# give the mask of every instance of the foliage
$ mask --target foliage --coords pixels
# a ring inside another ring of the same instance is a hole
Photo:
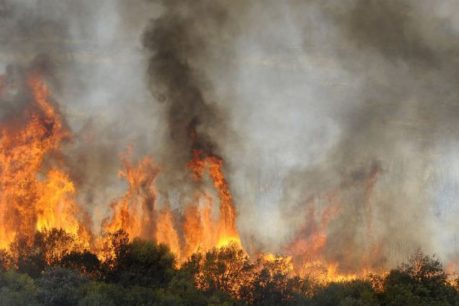
[[[0,273],[0,306],[6,306],[39,305],[37,298],[37,288],[33,280],[29,275],[17,273],[13,271],[9,271]]]
[[[292,269],[289,261],[281,257],[271,260],[267,261],[262,258],[258,260],[257,264],[254,269],[251,283],[245,286],[249,291],[245,299],[256,305],[297,305],[301,304],[309,294],[311,290],[309,279],[303,279],[299,277],[291,275]]]
[[[21,273],[26,273],[34,278],[39,277],[42,272],[46,266],[46,262],[41,248],[33,242],[33,243],[24,237],[18,236],[14,242],[11,245],[10,249],[13,255],[13,257],[17,259],[15,265],[17,267],[17,271]]]
[[[322,284],[295,276],[288,258],[271,256],[261,257],[252,262],[245,252],[235,245],[212,250],[204,254],[195,254],[181,267],[177,269],[175,259],[166,246],[138,239],[129,242],[125,233],[121,231],[108,235],[101,260],[94,254],[78,246],[73,237],[59,230],[54,230],[39,234],[31,241],[18,237],[8,252],[0,249],[0,306],[31,305],[90,306],[152,305],[156,306],[177,305],[189,306],[219,305],[234,306],[241,305],[370,306],[377,305],[390,306],[407,305],[436,306],[459,305],[458,281],[451,282],[438,259],[417,252],[407,262],[392,270],[385,276],[374,275],[362,280]]]
[[[12,257],[17,259],[16,265],[19,272],[26,273],[33,277],[38,277],[44,271],[47,266],[52,266],[57,265],[61,258],[72,252],[81,248],[74,237],[61,229],[53,229],[49,231],[39,232],[38,231],[32,241],[26,237],[18,236],[14,242],[12,243],[10,248],[12,255]]]
[[[10,253],[6,250],[2,249],[0,249],[0,271],[3,272],[4,272],[13,268],[14,266],[14,260]]]
[[[253,269],[253,264],[251,264],[248,257],[242,250],[235,246],[231,246],[224,248],[212,250],[204,255],[200,254],[194,254],[184,268],[184,269],[190,272],[194,277],[197,287],[208,292],[215,292],[220,291],[225,292],[235,297],[239,297],[243,287],[248,280],[252,277],[251,273]]]
[[[63,256],[59,263],[61,267],[77,271],[82,274],[87,276],[87,277],[95,279],[100,278],[101,274],[102,265],[97,256],[89,251],[85,251],[81,252],[74,251],[70,253]]]
[[[102,245],[101,254],[105,260],[105,266],[109,269],[113,269],[117,265],[120,258],[126,256],[126,254],[129,242],[128,234],[121,230],[118,231],[104,234],[102,239],[103,243]]]
[[[162,287],[168,284],[174,273],[175,260],[173,256],[166,245],[158,245],[152,242],[136,239],[122,248],[124,250],[117,255],[117,261],[113,266],[112,270],[109,277],[111,281],[119,283],[125,286],[139,286]]]
[[[77,272],[59,267],[55,267],[45,271],[37,281],[38,287],[38,299],[42,304],[52,306],[70,306],[77,305],[81,295],[81,291],[82,287],[87,281],[84,277]]]
[[[100,282],[95,282],[95,281],[87,284],[84,289],[83,293],[78,305],[80,306],[87,305],[113,306],[134,305],[157,305],[158,299],[154,289],[146,287],[140,287],[136,286],[127,288],[117,284],[111,284]]]
[[[444,271],[440,262],[435,257],[431,257],[424,255],[419,251],[410,258],[408,262],[403,264],[397,269],[391,271],[384,281],[384,303],[387,305],[423,305],[427,306],[444,305],[459,305],[459,298],[457,290],[448,282],[447,275]]]
[[[319,289],[313,297],[313,305],[334,306],[362,306],[379,305],[376,293],[369,282],[360,280],[353,280],[355,281],[336,283],[331,283]]]
[[[300,304],[305,298],[310,288],[308,280],[292,276],[292,268],[289,261],[284,258],[279,257],[268,260],[260,258],[255,263],[251,262],[246,253],[235,245],[231,245],[228,247],[212,250],[204,255],[195,253],[182,269],[189,272],[193,276],[196,286],[200,289],[208,293],[217,294],[227,294],[240,302],[248,303],[254,305],[288,305],[286,304],[296,305]]]

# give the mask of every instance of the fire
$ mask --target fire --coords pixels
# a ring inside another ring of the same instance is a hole
[[[202,181],[206,168],[214,186],[217,191],[220,204],[219,209],[220,216],[217,227],[216,247],[222,247],[231,244],[236,244],[241,247],[240,238],[236,226],[236,211],[230,191],[222,169],[223,165],[223,161],[216,156],[206,154],[200,150],[193,150],[193,159],[187,166],[192,170],[194,177],[197,181]]]
[[[173,219],[173,215],[169,207],[165,207],[160,213],[158,217],[157,227],[156,232],[156,242],[161,243],[168,245],[171,251],[180,259],[181,257],[181,252],[179,238],[177,233],[175,224]]]
[[[123,156],[124,171],[120,172],[120,176],[126,179],[128,183],[128,190],[125,195],[112,204],[113,211],[113,215],[111,219],[104,222],[104,230],[108,232],[114,232],[121,229],[125,231],[131,239],[137,237],[154,239],[153,233],[155,220],[155,211],[156,191],[154,183],[159,171],[149,156],[145,158],[136,165],[132,165],[128,160],[128,155]]]
[[[205,154],[201,151],[194,151],[192,160],[187,164],[193,178],[202,188],[198,187],[194,196],[195,202],[184,205],[183,217],[180,212],[172,210],[168,203],[157,203],[157,191],[155,187],[155,180],[160,173],[159,168],[154,165],[151,158],[145,158],[136,165],[130,164],[125,156],[123,160],[125,169],[121,174],[128,182],[129,186],[127,193],[112,205],[114,215],[104,223],[104,231],[109,232],[114,232],[121,229],[127,232],[130,238],[140,237],[153,240],[167,245],[178,259],[179,263],[184,262],[188,257],[197,252],[205,252],[215,247],[219,248],[234,244],[241,248],[240,238],[236,226],[236,211],[228,185],[223,173],[223,161],[215,156]],[[217,195],[216,199],[207,190],[205,179],[210,179]],[[219,213],[218,217],[214,216],[215,211]],[[215,202],[220,203],[217,209]]]
[[[61,158],[61,147],[71,136],[60,114],[51,101],[51,92],[42,76],[35,72],[29,74],[24,86],[27,90],[30,102],[23,110],[21,116],[17,116],[0,123],[0,248],[7,249],[19,233],[31,241],[37,231],[45,233],[57,228],[77,238],[78,249],[94,249],[101,259],[109,258],[99,251],[104,246],[103,235],[94,245],[85,213],[76,201],[77,189]],[[201,149],[192,149],[191,159],[183,170],[189,174],[191,193],[183,197],[188,203],[168,203],[156,186],[156,180],[161,174],[161,169],[149,155],[135,163],[131,162],[129,152],[121,157],[123,168],[119,175],[127,182],[127,191],[112,203],[112,214],[102,224],[103,233],[114,233],[121,230],[127,234],[129,239],[140,238],[152,240],[167,245],[177,258],[178,264],[183,264],[195,253],[204,253],[216,249],[235,248],[244,251],[236,223],[237,215],[233,197],[224,174],[224,162],[219,156]],[[297,275],[310,277],[323,282],[352,280],[363,276],[366,270],[355,273],[342,273],[337,262],[328,260],[324,254],[328,243],[328,229],[331,222],[339,215],[341,203],[339,191],[334,191],[325,196],[326,206],[309,203],[304,226],[289,246],[284,249],[285,256],[266,254],[256,259],[265,266],[273,266],[285,275]],[[376,183],[379,168],[373,168],[365,185],[367,192],[365,196],[365,216],[368,220],[368,241],[373,241],[372,233],[370,195]],[[8,84],[0,76],[0,99]],[[50,252],[52,258],[63,252],[56,249],[56,254]]]
[[[358,274],[352,273],[347,273],[349,274],[339,272],[339,267],[338,263],[325,263],[318,260],[305,263],[301,268],[299,272],[300,276],[305,276],[316,281],[320,283],[339,282],[351,281],[360,278],[364,277],[367,273],[364,271]]]
[[[241,246],[241,242],[239,237],[222,237],[218,242],[216,246],[218,248],[222,248],[227,247],[231,245]]]
[[[36,230],[49,230],[53,228],[62,229],[69,233],[77,235],[88,243],[90,236],[88,231],[81,220],[83,213],[73,198],[75,191],[75,186],[57,158],[62,142],[68,139],[70,134],[64,126],[62,119],[50,101],[50,93],[47,85],[39,73],[34,72],[29,74],[26,85],[30,93],[30,103],[23,111],[22,117],[9,119],[4,122],[0,123],[0,248],[7,248],[15,238],[18,233],[26,237],[32,238]]]
[[[291,255],[296,266],[301,267],[307,266],[312,262],[316,262],[319,260],[325,260],[322,256],[327,243],[327,232],[329,224],[339,213],[340,201],[338,194],[333,194],[327,197],[328,206],[327,206],[320,211],[315,207],[315,203],[313,202],[308,203],[307,220],[305,223],[303,228],[299,231],[298,236],[287,249],[286,253]]]
[[[214,223],[212,216],[213,210],[213,200],[211,196],[204,194],[196,198],[196,203],[192,203],[187,206],[184,213],[184,222],[185,248],[184,253],[186,257],[188,257],[195,253],[202,251],[211,249],[214,245],[215,240]]]
[[[292,256],[285,256],[277,255],[270,253],[267,253],[259,255],[258,262],[261,267],[268,267],[270,272],[274,274],[279,272],[285,275],[294,276],[296,273],[292,260]]]
[[[328,231],[330,223],[339,215],[341,203],[340,195],[338,191],[333,191],[324,197],[326,205],[319,210],[316,201],[310,201],[308,204],[307,219],[303,227],[299,232],[296,237],[284,252],[291,255],[294,265],[294,269],[298,275],[312,279],[320,283],[337,282],[342,282],[354,280],[358,278],[364,278],[370,271],[364,268],[356,273],[343,273],[338,262],[328,260],[325,255],[328,239]]]

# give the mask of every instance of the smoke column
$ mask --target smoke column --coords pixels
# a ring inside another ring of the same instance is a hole
[[[204,155],[220,154],[216,139],[223,141],[228,137],[227,118],[224,108],[219,106],[213,90],[212,80],[206,77],[207,61],[212,51],[212,46],[219,42],[218,35],[231,29],[225,27],[225,23],[229,21],[237,6],[237,2],[221,1],[217,2],[211,1],[161,1],[163,12],[159,18],[153,20],[143,35],[144,45],[151,54],[148,66],[149,81],[155,100],[162,106],[168,130],[168,137],[161,153],[165,158],[165,162],[173,174],[182,173],[186,164],[192,157],[192,153],[197,150],[202,151]],[[220,65],[223,69],[226,64],[223,60]]]

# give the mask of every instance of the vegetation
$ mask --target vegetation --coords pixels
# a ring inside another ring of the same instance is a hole
[[[283,258],[259,259],[253,263],[243,252],[235,247],[215,249],[205,254],[197,254],[178,269],[174,257],[165,246],[142,240],[129,241],[122,231],[109,236],[103,263],[94,254],[79,247],[72,237],[61,231],[54,230],[46,233],[38,233],[33,242],[19,238],[12,246],[10,252],[0,251],[0,305],[14,306],[19,305],[100,306],[135,305],[287,305],[327,306],[416,305],[434,306],[459,305],[459,293],[457,284],[448,279],[439,261],[434,257],[430,257],[418,252],[404,264],[393,270],[383,277],[376,276],[367,279],[317,285],[311,280],[292,276],[288,268],[288,263]]]

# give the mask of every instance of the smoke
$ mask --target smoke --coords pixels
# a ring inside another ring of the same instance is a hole
[[[445,241],[452,243],[454,231],[450,222],[444,222],[457,205],[455,200],[442,196],[438,186],[456,184],[455,174],[446,179],[438,165],[451,162],[451,155],[446,159],[442,152],[456,143],[457,82],[456,53],[457,22],[450,12],[455,9],[453,1],[437,5],[427,1],[333,1],[328,3],[288,1],[281,4],[271,2],[259,4],[249,18],[252,23],[239,45],[240,61],[245,64],[236,87],[240,92],[234,118],[238,133],[243,134],[248,150],[231,157],[243,162],[247,168],[239,168],[239,174],[251,188],[239,187],[240,178],[235,179],[242,210],[240,223],[243,228],[253,233],[267,249],[301,239],[308,235],[303,229],[307,225],[311,207],[315,207],[316,221],[329,206],[338,205],[339,211],[326,228],[327,241],[322,252],[328,260],[339,262],[345,270],[365,265],[394,265],[418,247],[428,252],[437,252],[445,260],[451,259],[452,249],[445,246]],[[256,189],[261,193],[267,189],[271,196],[249,196]],[[260,169],[261,175],[253,179],[253,169]],[[265,224],[275,224],[276,231],[267,230]],[[378,169],[376,178],[372,169]]]
[[[144,73],[145,61],[142,50],[141,35],[148,20],[160,12],[158,8],[141,0],[127,2],[105,0],[101,1],[39,0],[5,0],[0,2],[0,41],[0,69],[8,72],[6,81],[19,83],[23,77],[21,71],[26,67],[39,65],[52,88],[53,98],[58,104],[72,132],[72,138],[63,149],[68,169],[77,185],[79,200],[91,214],[97,230],[101,220],[109,214],[108,203],[125,189],[116,175],[121,167],[119,155],[130,145],[136,146],[135,157],[151,152],[156,144],[152,141],[162,132],[156,127],[161,123],[154,109],[150,110],[146,105],[151,98],[146,87]],[[28,100],[23,99],[20,91],[16,94],[13,86],[9,86],[12,98],[2,103],[3,118],[13,116]]]
[[[227,125],[228,117],[225,103],[217,102],[219,98],[215,93],[213,87],[213,80],[207,77],[207,69],[213,65],[221,72],[226,70],[231,51],[226,52],[221,59],[211,63],[215,46],[222,44],[230,46],[237,32],[234,22],[234,15],[240,13],[240,1],[202,1],[160,1],[164,10],[160,17],[152,21],[144,33],[143,42],[150,55],[148,66],[149,84],[156,102],[160,104],[166,122],[167,134],[158,157],[163,168],[163,174],[159,181],[160,188],[166,195],[177,189],[183,189],[186,185],[186,164],[190,162],[193,153],[199,151],[203,156],[212,156],[221,154],[218,144],[232,138]]]
[[[342,65],[354,75],[360,76],[365,80],[359,97],[360,105],[352,110],[351,114],[343,118],[343,133],[339,143],[330,154],[330,161],[338,177],[346,177],[351,170],[377,161],[381,165],[382,171],[371,197],[372,215],[365,218],[373,218],[373,244],[378,244],[379,254],[374,259],[381,257],[390,264],[403,260],[406,254],[419,247],[428,252],[439,252],[444,261],[448,259],[438,242],[451,232],[445,228],[439,236],[436,227],[443,227],[433,213],[438,207],[434,199],[436,192],[435,187],[440,174],[436,169],[440,144],[437,139],[448,138],[455,143],[455,135],[450,131],[456,129],[457,95],[455,88],[457,69],[452,63],[458,48],[448,41],[454,41],[455,33],[450,31],[451,21],[439,15],[441,6],[433,6],[426,2],[404,1],[356,1],[350,3],[347,13],[328,12],[335,21],[341,35],[349,42],[348,50],[342,50],[339,55],[344,59]],[[361,222],[352,222],[362,209],[363,200],[353,199],[346,210],[330,234],[336,238],[329,243],[334,246],[330,256],[338,258],[346,252],[334,249],[339,246],[336,241],[343,241],[341,249],[352,243],[360,250],[369,249],[361,246],[367,244],[355,232],[369,230],[361,227]],[[349,263],[355,266],[361,262],[362,254]]]
[[[159,190],[173,202],[174,194],[190,188],[186,166],[195,149],[223,158],[238,211],[238,226],[245,245],[250,249],[292,253],[295,242],[309,240],[317,228],[328,238],[319,251],[327,260],[341,262],[343,269],[396,264],[418,247],[428,252],[437,252],[444,261],[457,257],[456,232],[457,206],[457,121],[459,96],[457,59],[459,55],[457,5],[453,0],[439,2],[410,0],[278,1],[271,0],[239,1],[183,0],[139,1],[0,0],[0,70],[7,70],[12,83],[32,61],[46,67],[54,95],[74,135],[64,149],[67,165],[78,185],[80,200],[91,213],[96,226],[109,214],[109,203],[127,187],[118,181],[119,155],[131,144],[134,159],[151,153],[160,167]],[[1,118],[12,117],[25,102],[11,89],[10,97],[0,104]],[[325,228],[321,219],[332,209]]]

